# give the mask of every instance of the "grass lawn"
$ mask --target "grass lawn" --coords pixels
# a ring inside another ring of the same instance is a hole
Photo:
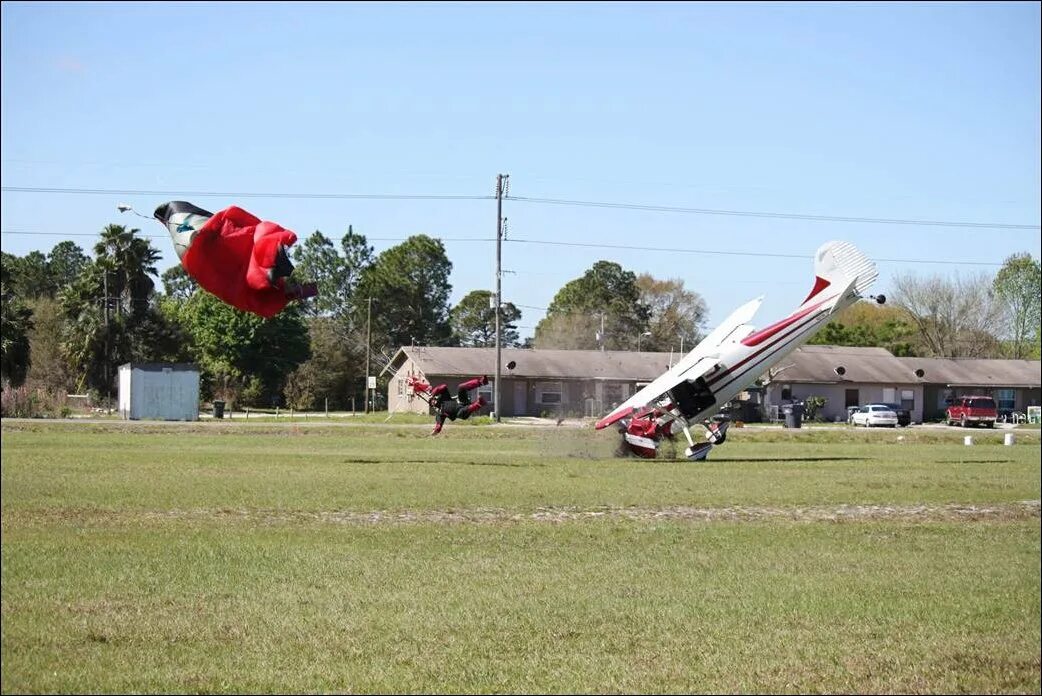
[[[187,424],[18,422],[2,423],[2,692],[530,692],[890,692],[1040,692],[1040,452],[1038,431],[1018,432],[1016,446],[1002,446],[1002,432],[973,431],[975,446],[962,445],[963,432],[927,429],[786,431],[734,429],[707,462],[615,459],[615,434],[586,429],[448,426],[439,438],[427,437],[431,424],[257,423],[240,421]]]

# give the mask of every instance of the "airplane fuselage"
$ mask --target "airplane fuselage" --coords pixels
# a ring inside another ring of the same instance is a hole
[[[597,430],[619,422],[627,446],[639,456],[654,457],[658,441],[664,436],[672,437],[678,425],[690,445],[684,454],[691,459],[703,459],[713,446],[724,442],[728,423],[714,424],[708,420],[757,379],[807,340],[834,315],[859,299],[878,276],[875,265],[851,244],[844,242],[827,242],[818,249],[814,256],[815,276],[813,288],[798,308],[788,316],[760,330],[754,330],[749,323],[762,301],[759,297],[738,308],[680,361],[595,424]],[[707,442],[695,443],[689,429],[694,424],[705,425]]]
[[[711,371],[696,378],[693,383],[686,381],[669,391],[684,417],[690,424],[700,422],[711,417],[772,367],[813,336],[834,314],[855,301],[858,297],[852,293],[849,298],[841,298],[839,303],[832,306],[827,297],[817,309],[801,314],[797,313],[760,331],[751,332],[719,347],[719,351],[710,356],[718,361]],[[685,404],[691,404],[699,410],[684,408]]]

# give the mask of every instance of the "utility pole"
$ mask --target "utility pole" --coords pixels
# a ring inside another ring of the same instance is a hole
[[[370,391],[369,383],[370,371],[371,335],[371,320],[372,298],[368,298],[367,321],[367,339],[366,362],[366,381],[364,413],[369,413]]]
[[[497,218],[496,258],[495,321],[496,349],[494,390],[493,401],[495,410],[494,419],[497,424],[501,419],[501,386],[500,388],[502,367],[501,354],[502,347],[501,340],[501,280],[502,276],[501,261],[501,247],[503,226],[502,207],[503,198],[508,189],[509,175],[498,174],[496,182]]]
[[[104,273],[103,293],[105,334],[105,368],[104,372],[105,376],[107,398],[109,403],[106,404],[106,408],[110,408],[111,404],[112,396],[110,373],[110,354],[109,345],[110,341],[109,326],[109,309],[108,286],[108,269],[106,266]]]

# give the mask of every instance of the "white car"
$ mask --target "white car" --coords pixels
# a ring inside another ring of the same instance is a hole
[[[861,406],[859,410],[853,414],[851,421],[855,427],[860,425],[867,427],[877,426],[896,427],[898,424],[898,416],[894,411],[883,405],[868,405]]]

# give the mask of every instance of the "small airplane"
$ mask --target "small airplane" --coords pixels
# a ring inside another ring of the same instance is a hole
[[[835,314],[863,297],[878,276],[875,264],[849,242],[830,241],[817,248],[814,264],[816,277],[812,289],[801,305],[788,316],[758,331],[749,323],[762,303],[763,295],[739,307],[679,362],[597,422],[594,427],[599,430],[617,423],[625,448],[642,458],[654,458],[662,438],[673,440],[680,430],[689,444],[684,454],[690,460],[704,460],[714,446],[725,442],[729,421],[712,418],[730,401],[778,362],[805,342]],[[694,423],[705,428],[705,441],[696,443],[690,429]],[[885,303],[885,295],[870,296],[881,304]]]

